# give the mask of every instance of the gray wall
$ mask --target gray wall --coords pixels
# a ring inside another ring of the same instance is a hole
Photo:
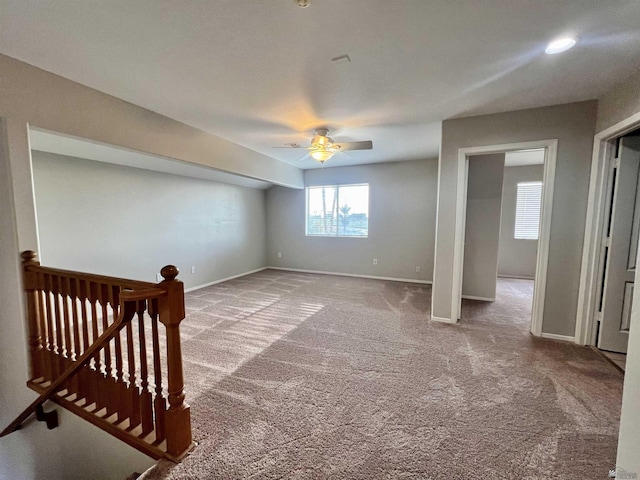
[[[35,231],[18,224],[33,206],[28,202],[16,203],[23,196],[31,197],[31,188],[24,188],[25,177],[30,178],[29,170],[19,172],[21,166],[8,159],[23,148],[28,158],[28,149],[25,124],[21,135],[16,135],[19,122],[6,122],[1,118],[2,125],[11,124],[12,142],[8,141],[5,129],[0,129],[0,215],[0,303],[0,325],[2,332],[0,339],[0,423],[4,429],[36,396],[35,392],[26,387],[28,372],[26,325],[21,282],[21,270],[18,251],[26,249],[34,249],[36,244]],[[152,465],[155,461],[64,409],[56,407],[59,417],[59,427],[50,431],[40,422],[27,422],[20,431],[3,438],[0,442],[0,479],[27,480],[45,478],[99,478],[107,480],[121,480],[135,471],[143,471]],[[6,150],[10,142],[11,156]]]
[[[596,132],[599,132],[639,112],[640,112],[640,70],[605,95],[599,100],[597,124]]]
[[[517,193],[517,183],[522,182],[543,181],[544,164],[523,166],[506,167],[504,171],[502,211],[498,268],[498,275],[533,279],[535,276],[538,240],[515,239],[514,235]]]
[[[25,120],[30,126],[130,149],[215,168],[224,171],[287,186],[302,187],[302,171],[298,168],[174,120],[14,59],[0,54],[0,117]]]
[[[557,162],[549,252],[548,273],[542,330],[546,333],[570,336],[574,335],[589,178],[596,117],[596,102],[591,101],[555,106],[450,120],[444,121],[441,151],[436,250],[437,259],[433,293],[432,316],[450,319],[452,302],[453,258],[455,233],[458,166],[458,150],[463,147],[494,145],[550,139],[558,139]]]
[[[174,264],[181,270],[179,277],[188,288],[260,268],[265,267],[265,191],[45,153],[33,151],[34,181],[42,264],[50,266],[155,282],[156,274],[165,264]],[[196,274],[191,274],[191,266],[196,266]]]
[[[473,297],[480,299],[494,300],[496,295],[497,272],[500,230],[503,180],[505,154],[489,155],[474,156],[469,158],[466,216],[462,295],[466,297]]]
[[[305,171],[305,185],[370,183],[369,238],[305,237],[305,191],[273,186],[267,193],[267,228],[268,262],[269,266],[420,280],[432,280],[437,180],[437,160],[429,160],[347,167],[326,168]],[[372,264],[373,258],[377,258],[378,266]],[[417,266],[421,268],[420,274],[415,272]],[[277,257],[278,252],[282,252],[282,258]]]
[[[0,419],[5,426],[34,398],[34,393],[25,386],[27,365],[25,352],[28,340],[24,332],[20,278],[17,263],[20,249],[38,249],[32,210],[30,163],[27,134],[27,125],[56,132],[202,165],[279,184],[303,187],[303,176],[301,170],[158,114],[0,54],[0,116],[13,128],[13,133],[2,137],[0,161],[4,162],[0,171],[0,237],[2,241],[0,281],[0,324],[3,333],[0,338]],[[111,436],[60,408],[61,426],[51,432],[36,422],[0,441],[0,478],[24,479],[39,478],[91,478],[122,479],[135,470],[143,471],[152,464],[152,460]],[[4,185],[11,177],[12,185]],[[160,266],[167,260],[159,258]],[[158,268],[154,261],[153,272]],[[18,199],[12,204],[8,199]]]
[[[640,303],[640,288],[634,294],[628,350],[623,392],[618,450],[616,467],[627,472],[640,472],[640,457],[638,453],[638,445],[640,441],[640,410],[638,406],[640,399],[640,309],[636,308]],[[640,114],[640,71],[625,82],[613,89],[600,99],[598,112],[597,131],[599,132],[633,115]]]

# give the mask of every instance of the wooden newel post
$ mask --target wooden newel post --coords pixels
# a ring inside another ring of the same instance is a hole
[[[185,454],[190,449],[192,442],[190,416],[190,407],[185,401],[184,384],[179,325],[185,317],[183,283],[176,279],[179,272],[176,266],[169,265],[162,268],[161,273],[164,279],[160,284],[168,294],[159,299],[159,320],[166,328],[167,355],[168,397],[169,407],[166,414],[166,430],[167,454],[177,460]]]
[[[30,357],[31,361],[30,372],[31,379],[39,378],[43,376],[43,351],[40,325],[36,274],[30,270],[30,267],[40,265],[36,258],[36,252],[28,250],[21,253],[23,268],[23,279],[24,289],[26,293],[26,301],[28,325],[29,345]]]

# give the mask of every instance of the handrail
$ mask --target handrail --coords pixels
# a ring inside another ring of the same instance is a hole
[[[22,252],[31,365],[29,387],[40,394],[0,435],[3,436],[15,430],[34,412],[42,414],[42,403],[49,399],[152,457],[179,461],[192,447],[189,407],[185,401],[179,326],[185,316],[183,283],[176,279],[178,268],[166,265],[161,271],[164,280],[158,284],[40,266],[33,251]],[[50,429],[56,422],[46,422]]]
[[[93,273],[80,272],[63,269],[40,266],[38,263],[31,266],[31,271],[46,271],[47,273],[68,276],[82,277],[82,278],[90,281],[105,282],[122,285],[123,287],[134,290],[150,288],[155,288],[158,284],[138,280],[126,279],[117,277],[105,276]],[[31,251],[26,251],[21,255],[24,261],[32,261],[31,253],[34,255],[33,260],[35,257],[35,253]]]
[[[122,292],[120,299],[121,310],[116,320],[90,347],[80,358],[59,377],[51,383],[49,387],[20,414],[0,434],[1,438],[19,429],[20,425],[26,420],[35,412],[37,407],[40,406],[54,394],[58,391],[61,386],[73,375],[79,371],[100,349],[104,348],[105,344],[110,341],[114,334],[124,326],[124,323],[130,321],[136,313],[136,301],[148,299],[147,295],[153,294],[156,298],[166,293],[158,288],[150,289],[140,292]]]

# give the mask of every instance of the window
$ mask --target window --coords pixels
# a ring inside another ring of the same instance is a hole
[[[306,188],[306,236],[329,236],[368,237],[369,184],[359,184],[357,185],[342,185],[314,186]]]
[[[517,189],[516,210],[514,236],[515,239],[525,239],[538,240],[541,206],[542,182],[524,182],[517,184]]]

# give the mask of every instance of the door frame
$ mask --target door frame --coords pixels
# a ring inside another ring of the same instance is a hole
[[[630,132],[640,128],[640,112],[639,112],[596,134],[594,140],[586,218],[578,301],[575,326],[575,343],[582,345],[596,345],[595,326],[596,303],[600,270],[600,250],[601,236],[605,214],[608,170],[610,158],[611,141]]]
[[[533,306],[531,320],[531,333],[536,336],[541,336],[546,287],[548,258],[556,164],[558,139],[553,139],[462,148],[458,149],[458,166],[455,234],[454,242],[452,296],[451,310],[453,319],[457,320],[460,315],[460,307],[462,295],[462,285],[464,258],[465,229],[467,194],[468,164],[470,156],[487,154],[504,153],[521,150],[544,148],[545,152],[540,228],[534,285]]]

